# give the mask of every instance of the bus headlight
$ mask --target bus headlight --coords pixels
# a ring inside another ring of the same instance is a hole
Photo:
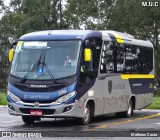
[[[8,96],[14,101],[16,102],[20,101],[20,98],[15,95],[9,91],[7,91]]]
[[[74,91],[72,92],[71,92],[57,99],[56,102],[61,103],[65,102],[75,95],[77,93]]]

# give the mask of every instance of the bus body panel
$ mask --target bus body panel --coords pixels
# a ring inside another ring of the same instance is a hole
[[[8,110],[11,115],[30,115],[30,110],[42,110],[44,114],[40,117],[60,117],[64,118],[67,117],[71,117],[82,118],[86,104],[90,101],[94,101],[94,116],[102,115],[104,114],[122,112],[127,110],[130,99],[135,99],[134,109],[141,109],[151,104],[153,96],[154,90],[154,79],[152,75],[154,75],[155,66],[154,61],[154,54],[153,57],[153,67],[152,71],[148,74],[135,74],[131,74],[131,78],[124,79],[122,78],[130,75],[119,73],[100,73],[104,42],[108,42],[112,44],[116,44],[120,42],[125,45],[131,45],[136,46],[136,45],[148,48],[153,48],[153,46],[150,42],[141,40],[134,39],[132,36],[128,37],[118,32],[110,31],[89,31],[91,30],[83,31],[74,31],[74,30],[70,32],[64,31],[53,31],[54,36],[48,34],[49,31],[31,33],[23,36],[19,39],[24,41],[31,40],[36,40],[40,39],[45,40],[62,40],[81,39],[82,43],[81,50],[79,56],[77,70],[76,74],[75,83],[70,84],[64,88],[51,92],[26,92],[19,89],[9,82],[8,85],[8,91],[17,96],[22,100],[26,99],[25,101],[14,102],[8,95]],[[99,62],[98,66],[97,77],[87,82],[81,86],[80,81],[81,73],[80,59],[84,58],[82,55],[84,48],[85,40],[90,37],[95,38],[101,38],[102,43],[101,50],[99,57]],[[64,95],[75,91],[76,92],[75,96],[74,96],[66,102],[60,103],[55,102],[55,100]],[[54,101],[48,103],[41,103],[41,101],[48,101],[46,100]],[[43,99],[36,98],[37,95],[43,97]],[[138,75],[141,75],[142,78],[134,78]],[[142,77],[148,75],[146,76],[151,76],[151,78],[144,78]],[[35,105],[38,101],[38,106]],[[30,99],[32,95],[34,98]],[[66,33],[69,36],[65,36]],[[27,99],[31,102],[27,102]],[[119,34],[119,36],[116,35]]]

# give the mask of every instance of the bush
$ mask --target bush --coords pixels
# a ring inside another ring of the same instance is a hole
[[[160,96],[155,96],[154,95],[153,100],[151,105],[146,108],[148,109],[160,109]]]
[[[0,105],[7,105],[7,94],[4,92],[0,92]]]

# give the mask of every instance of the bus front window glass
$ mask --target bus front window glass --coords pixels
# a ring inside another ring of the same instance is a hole
[[[31,71],[27,78],[28,79],[51,79],[51,77],[48,71],[49,70],[54,77],[56,79],[57,79],[74,75],[76,72],[79,54],[80,47],[81,45],[81,41],[77,40],[73,40],[75,41],[31,41],[23,42],[22,46],[16,48],[15,54],[12,65],[11,70],[11,75],[13,75],[17,77],[22,78],[33,68],[36,63],[37,62],[38,62],[37,66],[35,70]]]

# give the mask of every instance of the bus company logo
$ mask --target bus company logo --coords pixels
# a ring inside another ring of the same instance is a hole
[[[32,88],[46,88],[48,86],[44,85],[31,85]]]
[[[39,105],[39,102],[35,102],[34,105],[36,107],[40,106]]]
[[[49,99],[51,97],[48,95],[24,95],[24,99]]]
[[[112,91],[112,80],[109,80],[108,83],[108,92],[111,93]]]

